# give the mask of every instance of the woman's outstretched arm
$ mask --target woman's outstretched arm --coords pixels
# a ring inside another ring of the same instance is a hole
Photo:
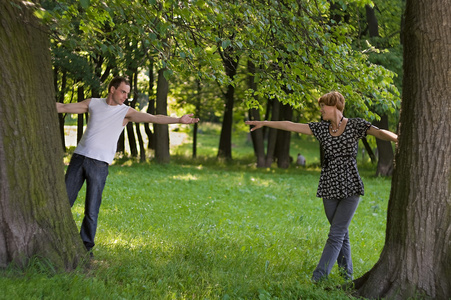
[[[378,127],[372,126],[367,130],[367,134],[372,135],[379,139],[387,141],[396,142],[398,142],[398,136],[394,133],[387,130],[376,128]]]
[[[253,126],[255,126],[251,128],[251,132],[252,131],[256,130],[264,126],[272,128],[301,133],[304,134],[311,135],[313,134],[308,124],[300,123],[296,123],[289,121],[245,121],[245,124]]]

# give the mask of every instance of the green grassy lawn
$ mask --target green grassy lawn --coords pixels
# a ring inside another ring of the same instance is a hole
[[[293,138],[294,155],[301,151],[311,164],[305,168],[272,169],[257,169],[252,159],[252,146],[247,142],[245,133],[234,136],[234,162],[217,163],[214,159],[219,138],[206,130],[199,138],[199,159],[189,158],[190,145],[186,144],[171,150],[173,157],[169,165],[159,165],[152,162],[142,163],[122,160],[111,166],[102,204],[94,251],[95,257],[89,270],[78,270],[68,274],[54,273],[50,267],[39,261],[33,261],[25,271],[8,270],[0,272],[0,299],[350,299],[350,292],[331,288],[342,282],[335,267],[328,282],[320,285],[311,284],[310,279],[327,237],[328,227],[321,200],[315,197],[320,170],[315,162],[319,162],[316,142],[307,138]],[[351,242],[353,246],[355,277],[361,276],[373,266],[379,257],[384,242],[386,211],[391,179],[373,177],[374,167],[362,160],[362,175],[366,190],[350,228]],[[76,224],[80,225],[83,215],[84,188],[72,210]]]

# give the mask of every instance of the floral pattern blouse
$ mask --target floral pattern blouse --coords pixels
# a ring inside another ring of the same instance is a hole
[[[355,195],[364,195],[364,186],[358,171],[356,159],[358,151],[358,140],[365,137],[368,129],[371,127],[371,123],[360,118],[349,118],[343,133],[338,136],[332,136],[329,131],[329,127],[330,123],[325,121],[308,123],[311,130],[322,146],[324,151],[324,160],[321,172],[317,193],[317,197],[328,199],[343,199]]]

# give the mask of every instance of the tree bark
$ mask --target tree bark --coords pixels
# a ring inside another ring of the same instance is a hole
[[[391,143],[387,141],[379,140],[381,139],[376,139],[376,141],[378,152],[378,161],[377,165],[376,176],[391,176],[393,172],[394,156],[393,149]],[[372,124],[379,128],[388,130],[388,116],[385,114],[381,116],[381,121],[374,121]]]
[[[235,87],[231,84],[227,86],[227,91],[225,95],[225,107],[222,126],[220,136],[220,140],[218,150],[218,158],[224,158],[228,160],[232,160],[232,136],[233,114],[234,101]],[[223,62],[227,76],[233,81],[237,71],[238,62],[238,58],[233,58],[232,56],[228,55],[228,51],[224,51],[223,58]]]
[[[154,124],[155,142],[155,158],[158,163],[169,163],[170,159],[169,144],[169,134],[168,125],[160,124]],[[167,80],[164,76],[164,71],[167,69],[163,68],[158,71],[157,89],[156,108],[156,115],[167,115],[167,99],[169,84]]]
[[[62,72],[61,86],[61,90],[58,89],[58,74],[59,72],[57,68],[54,68],[54,87],[56,95],[56,101],[62,103],[64,103],[64,98],[67,82],[67,72],[65,71]],[[65,134],[64,128],[65,122],[65,114],[58,114],[60,133],[62,143],[62,147],[63,151],[66,151]]]
[[[53,86],[48,36],[34,16],[29,2],[26,7],[21,1],[0,1],[0,56],[2,60],[0,67],[2,87],[0,93],[0,267],[4,268],[11,264],[24,268],[32,257],[46,258],[56,269],[73,270],[86,252],[73,219],[64,183],[63,155],[55,106],[55,95]]]
[[[275,154],[276,145],[278,130],[273,128],[268,128],[268,139],[267,144],[266,163],[265,161],[266,167],[271,167],[272,164],[274,160]],[[281,103],[276,99],[272,99],[271,104],[272,102],[272,114],[271,121],[279,121],[279,115]]]
[[[263,130],[258,130],[250,133],[252,141],[254,152],[256,156],[257,160],[257,168],[261,168],[265,167],[265,162],[264,141]],[[257,90],[257,85],[255,81],[255,67],[254,63],[250,60],[248,60],[248,86],[251,89],[255,91]],[[250,121],[253,120],[260,121],[260,114],[258,109],[253,108],[248,111]]]
[[[88,118],[88,114],[78,114],[77,123],[77,144],[79,143],[83,135],[84,129],[84,117],[85,115],[87,120]],[[77,90],[77,101],[80,102],[84,100],[84,88],[83,86],[79,86]]]
[[[196,95],[195,112],[195,116],[198,117],[200,116],[201,109],[201,105],[202,95],[201,97],[202,89],[202,85],[200,79],[196,79]],[[192,156],[194,158],[198,157],[197,156],[197,141],[198,127],[198,123],[194,123],[193,132]]]
[[[278,130],[277,137],[276,151],[277,155],[277,164],[279,168],[289,168],[291,161],[290,155],[290,150],[291,132],[282,130]],[[291,106],[287,104],[285,105],[281,105],[280,120],[292,121],[293,114],[293,110]]]
[[[149,92],[148,96],[149,98],[148,107],[146,112],[150,114],[155,114],[155,100],[153,88],[154,88],[154,81],[153,64],[153,60],[151,60],[149,70]],[[142,124],[144,125],[145,131],[148,138],[148,149],[154,149],[154,135],[151,129],[150,130],[150,125],[151,124],[147,123]]]
[[[140,123],[135,123],[135,125],[137,136],[139,147],[140,156],[140,160],[141,162],[145,162],[146,158],[146,150],[144,146],[144,143],[140,127]],[[134,84],[133,82],[134,87],[133,92],[133,96],[135,103],[134,107],[136,107],[136,102],[138,99],[139,94],[138,87],[138,71],[139,70],[135,69],[134,76]]]
[[[376,139],[377,148],[378,152],[378,161],[376,173],[376,176],[391,176],[393,171],[393,163],[394,155],[391,143],[387,141]],[[379,37],[379,30],[378,21],[375,12],[375,8],[368,5],[366,5],[365,8],[370,37]],[[373,126],[374,125],[382,129],[389,130],[388,117],[384,112],[381,116],[381,120],[373,122]],[[372,150],[368,147],[367,148],[367,143],[364,143],[372,162],[373,162],[374,153],[371,157]],[[362,141],[366,142],[366,138]]]
[[[451,201],[451,100],[451,58],[449,48],[451,41],[451,4],[449,0],[430,1],[408,0],[406,6],[404,41],[404,71],[402,104],[401,108],[399,146],[397,153],[388,210],[386,238],[385,245],[378,262],[369,272],[355,282],[359,295],[370,298],[406,299],[410,297],[414,298],[449,299],[451,295]]]

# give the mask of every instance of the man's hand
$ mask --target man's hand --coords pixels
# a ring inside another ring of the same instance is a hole
[[[180,117],[180,119],[179,123],[186,124],[191,124],[199,122],[199,118],[192,118],[190,117],[194,115],[192,114],[187,114]]]

